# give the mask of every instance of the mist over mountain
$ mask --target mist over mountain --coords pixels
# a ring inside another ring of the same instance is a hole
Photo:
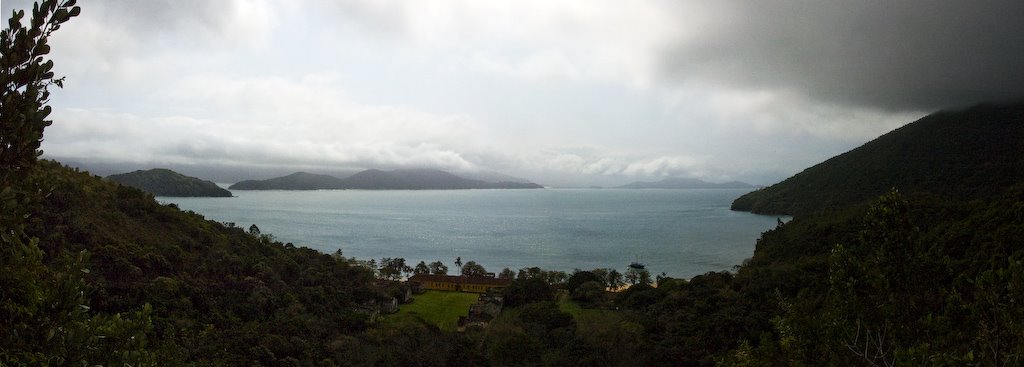
[[[286,176],[264,180],[251,180],[241,181],[229,187],[233,190],[302,190],[335,189],[385,190],[442,190],[465,189],[527,189],[544,188],[536,183],[512,182],[507,181],[497,182],[489,182],[464,178],[445,171],[430,169],[403,169],[387,171],[371,169],[359,172],[343,179],[327,175],[319,175],[302,172],[294,173]]]
[[[346,188],[344,182],[340,179],[336,177],[328,175],[322,175],[303,172],[297,172],[286,176],[273,178],[264,180],[247,180],[238,182],[230,186],[229,189],[236,190],[306,190],[329,189],[342,189]]]
[[[742,182],[734,181],[720,183],[712,183],[694,178],[669,177],[655,182],[649,182],[639,181],[616,187],[627,189],[753,189],[755,186]]]
[[[187,163],[178,163],[154,161],[135,162],[52,156],[46,157],[71,167],[77,168],[104,177],[109,175],[140,170],[145,170],[155,167],[163,167],[188,176],[198,177],[220,183],[232,183],[252,179],[266,179],[283,176],[296,172],[313,172],[343,178],[361,171],[360,169],[350,168],[308,167],[284,165],[278,166],[255,166],[232,164]]]
[[[460,177],[468,179],[489,182],[506,182],[529,183],[530,180],[523,178],[492,171],[452,171],[451,173]]]

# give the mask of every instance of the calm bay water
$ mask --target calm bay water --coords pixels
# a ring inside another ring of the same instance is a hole
[[[474,260],[495,273],[506,267],[513,269],[531,266],[557,270],[588,269],[610,267],[624,271],[629,263],[637,259],[647,264],[652,274],[666,273],[676,277],[689,277],[710,271],[727,270],[752,256],[756,240],[762,232],[776,226],[776,217],[729,211],[730,202],[747,190],[680,190],[547,189],[535,190],[362,191],[358,190],[286,191],[234,191],[234,198],[157,198],[162,202],[175,204],[221,222],[234,222],[245,229],[254,224],[277,239],[329,253],[341,248],[345,256],[363,259],[401,256],[410,264],[440,260],[454,270],[453,260],[459,255],[464,262]]]

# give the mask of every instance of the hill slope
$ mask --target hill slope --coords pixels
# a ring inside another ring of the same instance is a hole
[[[183,197],[232,197],[231,192],[222,188],[211,182],[188,176],[166,169],[150,169],[108,176],[107,179],[127,186],[134,187],[158,196]]]
[[[831,210],[877,197],[894,188],[907,193],[925,192],[948,198],[965,199],[991,196],[1024,179],[1024,123],[1024,102],[1004,105],[982,105],[961,111],[938,112],[897,129],[859,147],[807,169],[779,183],[743,196],[734,201],[731,209],[758,213],[799,215]]]
[[[387,171],[372,169],[363,171],[343,179],[325,175],[317,175],[301,172],[282,177],[259,181],[243,181],[231,186],[230,189],[245,190],[300,190],[333,189],[388,190],[442,190],[465,189],[525,189],[542,188],[542,186],[532,183],[508,182],[500,182],[494,183],[463,178],[444,171],[428,169],[410,169]]]
[[[351,265],[348,259],[273,241],[267,236],[258,236],[208,220],[197,214],[158,204],[149,194],[60,166],[54,162],[40,161],[34,169],[32,181],[53,190],[43,202],[35,204],[27,233],[39,238],[40,247],[58,266],[61,254],[86,250],[90,255],[88,280],[92,288],[88,305],[91,312],[110,315],[141,309],[148,303],[152,309],[152,328],[145,331],[150,349],[161,356],[160,365],[182,365],[186,362],[201,365],[264,365],[285,363],[285,359],[296,359],[308,365],[327,357],[326,341],[347,337],[366,328],[367,315],[359,311],[359,306],[380,296],[372,286],[373,276],[369,270]]]

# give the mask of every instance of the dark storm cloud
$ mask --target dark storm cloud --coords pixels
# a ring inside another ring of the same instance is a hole
[[[743,87],[768,88],[789,88],[825,102],[893,110],[930,110],[982,102],[1024,98],[1024,1],[818,1],[784,0],[780,1],[738,1],[716,2],[715,22],[693,38],[679,43],[664,55],[662,68],[672,77],[715,83],[724,82]]]

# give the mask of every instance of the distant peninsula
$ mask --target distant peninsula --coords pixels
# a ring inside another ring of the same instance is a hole
[[[445,171],[430,169],[403,169],[388,171],[369,169],[345,178],[339,178],[332,176],[298,172],[286,176],[262,180],[249,180],[238,182],[228,188],[234,190],[310,190],[333,189],[383,190],[447,190],[470,189],[536,189],[544,187],[535,183],[506,181],[498,182],[490,182],[464,178]]]
[[[212,182],[193,177],[187,176],[171,170],[159,169],[139,170],[133,172],[113,175],[106,177],[110,180],[126,186],[134,187],[157,196],[178,197],[231,197],[233,193],[218,186]]]
[[[656,182],[634,182],[626,185],[615,187],[625,189],[754,189],[755,186],[743,182],[733,181],[722,183],[712,183],[693,178],[682,178],[670,177]]]

